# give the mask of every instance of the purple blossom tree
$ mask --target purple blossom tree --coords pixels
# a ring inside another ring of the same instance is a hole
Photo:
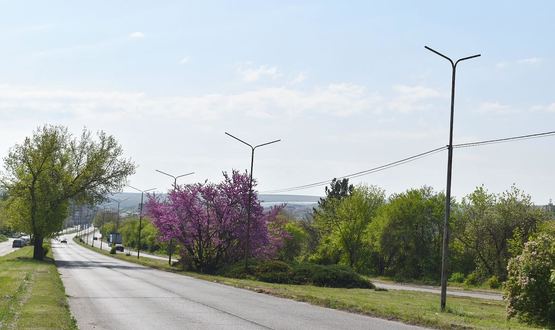
[[[212,272],[222,265],[235,262],[244,256],[246,246],[247,224],[247,209],[249,190],[249,177],[247,173],[242,174],[237,171],[233,171],[231,176],[224,172],[224,180],[219,184],[207,183],[201,183],[178,186],[169,192],[167,199],[163,200],[151,196],[147,203],[147,211],[153,220],[153,224],[158,228],[162,240],[174,239],[181,243],[181,258],[192,268],[202,272]],[[281,207],[274,207],[265,213],[258,199],[257,194],[253,194],[251,204],[250,245],[251,255],[256,258],[272,258],[283,244],[283,240],[287,234],[280,223],[275,218]]]

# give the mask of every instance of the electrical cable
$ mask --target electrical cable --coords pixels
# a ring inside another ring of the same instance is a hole
[[[336,179],[340,180],[346,178],[354,178],[378,172],[420,159],[434,154],[447,149],[447,146],[444,146],[433,149],[389,163],[369,169],[338,177]],[[458,148],[477,147],[492,144],[509,142],[528,139],[547,137],[551,136],[555,136],[555,131],[549,131],[547,132],[537,133],[503,138],[471,142],[458,144],[454,144],[452,148]],[[260,192],[263,193],[281,193],[307,189],[327,185],[333,180],[325,180],[303,185]]]

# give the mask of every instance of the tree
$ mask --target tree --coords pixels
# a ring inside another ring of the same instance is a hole
[[[361,262],[363,255],[368,253],[367,232],[369,226],[379,209],[385,202],[385,194],[383,189],[373,186],[359,186],[354,189],[351,194],[343,199],[338,206],[335,218],[330,218],[324,225],[332,229],[331,238],[335,241],[342,251],[347,264],[353,269],[360,270],[362,266]]]
[[[247,229],[247,209],[250,184],[248,175],[233,171],[231,176],[224,172],[224,181],[218,184],[206,183],[179,186],[170,191],[167,199],[163,201],[153,197],[149,198],[147,205],[147,212],[152,217],[154,225],[159,229],[162,240],[176,239],[182,247],[182,260],[188,260],[191,267],[202,272],[213,272],[223,265],[238,261],[244,255]],[[250,249],[252,257],[267,258],[275,256],[282,244],[283,238],[286,234],[280,224],[274,224],[279,208],[275,208],[265,213],[255,193],[251,201]]]
[[[509,258],[520,253],[529,236],[534,233],[546,219],[546,214],[541,209],[534,207],[530,197],[513,185],[509,190],[498,195],[488,193],[484,187],[479,187],[472,193],[463,199],[455,224],[454,237],[466,247],[475,257],[478,273],[484,277],[495,275],[502,280],[506,279],[507,271],[507,265]]]
[[[437,278],[440,273],[442,233],[445,195],[434,193],[430,187],[424,187],[419,189],[411,189],[403,193],[392,195],[387,205],[383,207],[370,227],[369,232],[369,240],[378,254],[377,267],[377,274],[387,274],[403,278]]]
[[[37,129],[33,135],[11,149],[5,160],[6,173],[1,181],[8,193],[8,212],[12,225],[18,230],[33,234],[34,250],[33,258],[40,259],[44,258],[43,240],[50,237],[61,229],[68,210],[70,200],[80,203],[95,203],[103,200],[109,192],[121,189],[127,177],[134,173],[135,167],[131,161],[122,157],[123,151],[115,139],[103,132],[98,133],[95,140],[90,132],[84,128],[79,138],[73,137],[65,127],[46,125]]]
[[[511,259],[508,264],[508,278],[504,286],[505,298],[508,302],[507,311],[508,316],[512,317],[516,316],[523,321],[551,326],[555,326],[555,238],[547,234],[541,234],[537,237],[527,242],[521,254]]]

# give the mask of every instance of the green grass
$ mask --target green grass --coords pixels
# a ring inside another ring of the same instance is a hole
[[[4,242],[8,240],[8,237],[2,234],[0,234],[0,242]]]
[[[33,248],[29,246],[18,250],[0,258],[0,329],[77,329],[76,324],[70,313],[64,288],[58,272],[50,254],[42,262],[32,259]]]
[[[325,288],[307,285],[289,285],[268,283],[250,280],[228,278],[182,271],[175,267],[170,267],[166,261],[144,258],[137,259],[136,256],[126,256],[120,253],[113,255],[95,248],[95,251],[123,260],[159,269],[178,273],[205,280],[219,283],[313,304],[388,319],[397,320],[407,323],[443,329],[536,329],[513,320],[506,321],[505,302],[473,298],[449,296],[447,302],[448,310],[442,314],[439,308],[439,295],[428,293],[392,290],[388,291],[379,291],[364,289],[349,289]],[[85,247],[92,249],[89,245]]]

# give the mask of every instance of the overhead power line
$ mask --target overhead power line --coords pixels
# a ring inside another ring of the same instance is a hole
[[[414,161],[423,158],[427,157],[447,149],[447,146],[442,146],[392,162],[369,169],[342,176],[335,178],[340,180],[346,178],[354,178],[378,172]],[[546,132],[538,133],[495,139],[478,141],[458,144],[454,144],[452,148],[461,148],[485,146],[491,144],[512,142],[522,140],[555,136],[555,131],[550,131]],[[263,193],[281,193],[307,189],[327,185],[333,180],[324,180],[308,184],[291,187],[260,192]]]
[[[548,132],[536,133],[532,134],[516,136],[489,140],[478,141],[453,145],[454,148],[459,148],[474,147],[486,145],[491,144],[511,142],[519,140],[523,140],[530,139],[546,137],[555,135],[555,131],[550,131]]]
[[[394,167],[423,158],[447,149],[446,145],[438,148],[433,149],[414,155],[392,162],[376,167],[366,170],[357,172],[339,177],[336,179],[354,178],[385,170]],[[271,193],[286,192],[311,188],[325,185],[329,184],[332,180],[325,180],[305,185],[275,190],[267,191],[262,193]]]

